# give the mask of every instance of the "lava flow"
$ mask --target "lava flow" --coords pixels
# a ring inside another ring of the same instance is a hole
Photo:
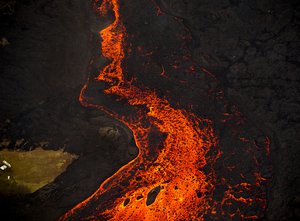
[[[98,190],[91,196],[66,213],[60,220],[145,220],[149,221],[162,220],[204,220],[206,214],[216,214],[218,205],[222,207],[230,200],[240,201],[248,205],[252,200],[241,196],[237,197],[234,192],[237,186],[228,187],[224,193],[224,198],[216,202],[213,198],[216,180],[213,164],[221,155],[217,148],[217,139],[212,128],[212,121],[197,116],[191,112],[183,109],[173,107],[166,98],[160,98],[156,92],[149,89],[136,86],[130,81],[126,80],[122,66],[122,62],[125,57],[124,46],[126,38],[126,30],[119,13],[119,0],[103,0],[98,10],[102,17],[112,10],[115,20],[107,27],[99,32],[102,39],[102,54],[111,62],[102,69],[96,79],[90,81],[105,82],[108,86],[103,92],[108,96],[113,95],[122,100],[126,100],[129,105],[134,107],[135,113],[130,116],[123,116],[107,107],[90,102],[85,96],[89,81],[82,89],[79,100],[84,106],[96,108],[106,112],[126,125],[132,130],[136,144],[139,149],[139,156],[120,169],[112,176],[102,183]],[[250,189],[249,184],[243,183],[239,189],[240,193],[243,187]],[[158,136],[159,142],[152,142],[153,134]],[[212,157],[208,157],[208,153],[214,149],[216,154]]]

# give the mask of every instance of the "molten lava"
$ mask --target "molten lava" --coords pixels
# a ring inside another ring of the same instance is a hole
[[[253,203],[253,197],[246,197],[241,193],[251,190],[252,184],[242,182],[234,186],[227,184],[222,200],[214,200],[214,192],[217,179],[212,165],[220,158],[221,154],[217,147],[218,140],[213,130],[213,125],[211,121],[197,116],[190,111],[173,107],[166,98],[160,98],[155,91],[137,86],[130,81],[126,80],[122,66],[122,62],[125,57],[124,47],[126,38],[126,30],[119,12],[119,0],[103,0],[99,10],[101,16],[105,16],[110,10],[114,13],[115,21],[99,32],[102,39],[102,54],[111,61],[100,72],[96,79],[91,80],[83,87],[79,99],[84,106],[97,108],[108,113],[128,126],[133,132],[136,144],[139,149],[139,156],[121,168],[112,176],[102,183],[98,190],[91,196],[66,213],[60,220],[135,220],[140,221],[145,220],[149,221],[170,220],[204,220],[207,214],[225,213],[231,217],[238,213],[242,218],[254,219],[256,214],[249,216],[243,215],[238,207],[231,213],[225,211],[224,207],[234,203],[232,201],[243,203],[243,207]],[[108,96],[113,95],[122,100],[126,100],[129,105],[134,107],[135,113],[131,116],[123,116],[111,110],[107,107],[90,102],[84,95],[90,81],[105,82],[108,86],[103,92]],[[150,138],[152,134],[160,135],[160,141],[154,145]],[[207,154],[213,150],[214,156]],[[158,16],[162,11],[156,6],[159,10]],[[222,180],[226,185],[226,180]]]

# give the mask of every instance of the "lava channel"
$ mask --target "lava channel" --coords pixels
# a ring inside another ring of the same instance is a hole
[[[150,221],[169,220],[173,221],[196,220],[204,220],[206,214],[216,214],[217,205],[222,206],[229,200],[242,201],[247,204],[249,203],[246,198],[234,196],[235,187],[227,188],[224,194],[224,198],[216,202],[213,198],[216,180],[216,176],[212,165],[220,156],[220,152],[213,157],[206,155],[213,149],[217,149],[218,139],[213,130],[213,123],[208,119],[202,118],[187,110],[173,107],[167,99],[159,97],[155,91],[134,85],[132,81],[126,80],[122,66],[125,55],[124,49],[127,33],[120,14],[119,0],[103,0],[98,9],[101,16],[106,16],[108,12],[113,12],[114,20],[109,26],[100,31],[102,55],[111,62],[99,71],[99,75],[94,79],[90,79],[82,89],[79,99],[83,106],[87,107],[96,108],[119,120],[132,130],[139,153],[136,158],[121,168],[109,178],[103,182],[96,192],[62,216],[60,220],[135,220],[140,221],[145,220]],[[103,82],[109,86],[102,92],[108,96],[118,97],[118,100],[126,100],[127,104],[134,107],[135,113],[131,116],[124,116],[112,110],[105,106],[93,103],[84,94],[92,81]],[[151,138],[153,134],[161,134],[160,142],[153,143]],[[249,187],[246,183],[240,187]]]

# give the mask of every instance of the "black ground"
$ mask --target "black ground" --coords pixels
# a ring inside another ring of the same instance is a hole
[[[81,157],[71,165],[67,171],[60,176],[51,184],[30,196],[18,199],[1,199],[1,208],[7,208],[5,214],[12,220],[54,220],[76,204],[92,194],[102,181],[137,154],[130,131],[116,121],[97,111],[84,108],[78,102],[78,94],[88,75],[90,58],[100,52],[97,47],[99,27],[103,27],[96,18],[89,1],[53,0],[29,0],[9,1],[1,0],[1,21],[0,38],[5,37],[10,45],[1,46],[0,116],[1,136],[13,140],[10,149],[16,140],[22,138],[30,142],[21,148],[26,149],[35,143],[49,141],[48,148],[55,149],[65,147],[66,151],[77,154]],[[158,1],[165,10],[183,19],[185,25],[192,34],[192,51],[195,61],[205,67],[217,76],[227,97],[250,119],[262,128],[270,137],[272,144],[271,154],[274,172],[269,193],[270,197],[267,220],[290,220],[300,216],[299,205],[299,121],[300,117],[299,106],[299,61],[299,44],[300,6],[298,1],[268,0],[249,1],[245,0],[193,0],[189,1],[179,0],[164,0]],[[116,125],[122,134],[118,140],[101,137],[98,132],[99,127]],[[12,4],[5,6],[8,1]]]

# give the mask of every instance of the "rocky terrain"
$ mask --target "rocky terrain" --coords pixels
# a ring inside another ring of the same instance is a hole
[[[69,167],[68,171],[60,176],[51,184],[30,196],[8,199],[0,203],[1,207],[7,206],[6,214],[14,220],[18,219],[39,220],[53,220],[93,193],[100,183],[137,155],[131,132],[121,124],[98,111],[81,107],[78,101],[78,95],[91,70],[90,62],[92,55],[99,54],[99,48],[93,46],[99,39],[98,35],[99,27],[103,27],[93,11],[90,1],[52,0],[30,0],[8,1],[2,0],[0,5],[1,15],[0,31],[1,45],[0,117],[1,139],[8,140],[5,147],[16,148],[16,141],[24,140],[17,148],[27,150],[36,143],[48,142],[45,148],[58,149],[64,147],[65,151],[76,154],[80,157]],[[267,220],[287,220],[296,219],[300,217],[299,202],[299,140],[300,136],[299,85],[300,3],[296,0],[255,0],[161,0],[157,2],[161,9],[181,19],[192,38],[188,46],[191,50],[195,62],[204,67],[216,76],[227,98],[238,106],[248,119],[256,123],[270,137],[273,172],[268,195]]]
[[[299,2],[295,1],[240,1],[202,1],[198,3],[200,7],[194,7],[192,2],[175,1],[174,6],[179,13],[191,15],[186,20],[196,40],[194,52],[198,62],[216,74],[226,89],[228,97],[236,102],[247,117],[260,124],[267,133],[271,135],[272,145],[272,155],[274,163],[275,177],[273,181],[273,198],[269,207],[270,220],[289,220],[293,212],[299,217],[299,172],[297,172],[299,155],[299,113],[299,82],[300,78],[299,71],[299,24],[300,20],[299,9]]]

